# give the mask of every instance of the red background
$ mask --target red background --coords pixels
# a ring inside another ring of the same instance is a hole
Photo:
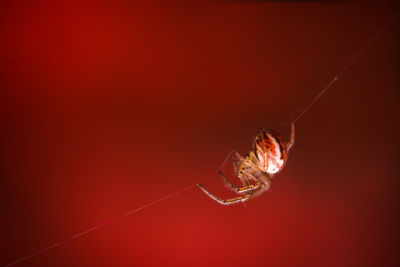
[[[222,197],[234,197],[223,185],[216,171],[229,152],[234,147],[242,154],[248,153],[256,128],[273,128],[288,136],[288,119],[293,110],[304,107],[379,30],[396,14],[393,5],[340,2],[336,3],[201,3],[188,2],[133,4],[128,1],[69,1],[65,3],[20,1],[1,3],[0,35],[0,68],[3,171],[1,183],[2,215],[0,264],[6,264],[197,182]],[[227,207],[218,205],[195,188],[23,262],[18,266],[126,266],[130,265],[263,266],[390,266],[398,263],[398,135],[398,63],[396,21],[298,122],[296,145],[284,170],[274,180],[271,191],[243,205]]]

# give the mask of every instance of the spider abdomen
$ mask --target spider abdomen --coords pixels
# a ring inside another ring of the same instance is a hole
[[[263,129],[259,130],[254,141],[253,145],[253,149],[258,161],[257,163],[257,167],[266,172],[270,174],[274,174],[280,171],[283,167],[286,162],[287,156],[286,144],[283,139],[281,135],[277,132],[273,130]]]

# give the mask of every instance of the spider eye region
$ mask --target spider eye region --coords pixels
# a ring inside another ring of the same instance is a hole
[[[264,129],[264,130],[259,131],[254,141],[253,148],[258,160],[257,164],[260,169],[265,172],[270,174],[274,174],[280,171],[283,167],[286,161],[287,156],[286,149],[286,145],[283,139],[279,133],[272,130],[268,130]]]

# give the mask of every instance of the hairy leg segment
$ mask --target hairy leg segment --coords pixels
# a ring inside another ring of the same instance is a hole
[[[262,184],[259,182],[252,184],[249,183],[248,179],[240,179],[244,187],[239,187],[232,184],[226,177],[222,171],[222,169],[227,162],[228,162],[232,155],[236,156],[238,161],[242,161],[244,160],[242,156],[233,149],[228,155],[225,160],[222,164],[218,171],[219,174],[223,180],[228,189],[229,189],[236,193],[240,194],[247,193],[241,196],[235,198],[227,199],[222,199],[217,197],[204,188],[201,184],[197,184],[202,191],[207,194],[210,198],[223,205],[229,205],[234,204],[239,202],[243,202],[247,201],[255,190],[259,189]]]

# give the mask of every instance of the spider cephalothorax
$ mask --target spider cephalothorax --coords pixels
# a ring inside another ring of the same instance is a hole
[[[247,156],[243,157],[233,149],[230,153],[219,170],[219,173],[228,187],[235,192],[242,195],[240,197],[224,200],[215,196],[206,190],[202,185],[198,184],[199,187],[209,196],[221,204],[227,205],[247,201],[250,197],[258,195],[269,189],[272,176],[282,170],[287,160],[288,153],[294,142],[294,125],[292,122],[291,127],[290,142],[285,143],[281,135],[274,130],[264,129],[258,131],[253,143],[253,149]],[[221,170],[222,166],[228,161],[232,154],[237,157],[233,162],[234,172],[243,184],[243,187],[238,187],[230,183]]]

